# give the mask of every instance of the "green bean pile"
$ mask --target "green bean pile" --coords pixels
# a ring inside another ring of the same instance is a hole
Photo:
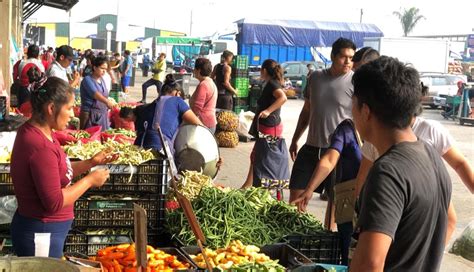
[[[240,240],[245,244],[250,244],[261,246],[279,242],[285,236],[291,234],[305,234],[314,233],[322,230],[322,225],[318,220],[309,214],[299,213],[295,207],[286,203],[274,200],[266,189],[254,188],[243,190],[230,189],[225,192],[215,187],[204,187],[198,196],[192,202],[192,206],[206,238],[207,244],[210,248],[219,248],[226,247],[233,240]],[[182,209],[167,212],[166,228],[186,245],[195,245],[196,241]]]

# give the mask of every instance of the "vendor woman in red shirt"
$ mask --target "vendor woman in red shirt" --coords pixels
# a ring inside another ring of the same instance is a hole
[[[33,111],[32,118],[18,130],[12,153],[11,170],[11,175],[18,204],[18,208],[13,218],[11,226],[11,233],[14,252],[19,256],[35,256],[61,258],[63,254],[63,246],[74,217],[73,210],[75,201],[86,192],[89,188],[102,186],[109,177],[109,170],[99,169],[94,171],[75,183],[71,184],[73,178],[89,170],[94,166],[108,163],[116,159],[115,155],[103,151],[97,154],[90,160],[71,163],[65,153],[53,135],[53,130],[64,130],[73,115],[72,110],[74,103],[74,90],[60,78],[52,77],[48,79],[37,78],[31,93],[31,102]]]

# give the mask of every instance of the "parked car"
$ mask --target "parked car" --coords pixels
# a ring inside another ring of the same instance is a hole
[[[249,77],[250,85],[261,85],[262,83],[260,72],[261,67],[259,66],[249,66],[248,70],[249,72]]]
[[[307,65],[311,63],[314,67],[316,71],[324,68],[324,64],[322,63],[311,61],[289,61],[281,64],[284,71],[284,77],[289,78],[292,83],[292,85],[296,88],[298,97],[304,83],[304,80],[308,73],[308,69]]]
[[[466,76],[462,75],[447,74],[439,73],[420,73],[420,79],[423,84],[429,88],[428,95],[422,98],[422,104],[426,106],[430,106],[432,108],[437,108],[445,104],[446,98],[448,96],[455,96],[458,90],[457,83],[459,81],[467,82]]]

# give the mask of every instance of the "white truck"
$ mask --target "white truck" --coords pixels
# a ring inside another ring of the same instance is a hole
[[[378,38],[364,38],[364,46],[369,46],[379,51],[381,55],[391,56],[397,58],[403,62],[412,64],[420,73],[448,73],[449,55],[450,46],[449,41],[425,38],[392,38],[380,37]]]
[[[427,96],[423,97],[422,104],[434,108],[445,105],[446,97],[456,95],[458,89],[456,84],[459,80],[466,82],[462,75],[456,75],[448,74],[449,57],[450,49],[450,42],[445,40],[432,39],[426,38],[388,38],[383,37],[379,38],[364,38],[364,46],[369,46],[379,51],[381,55],[391,56],[396,58],[403,62],[411,64],[420,74],[420,79],[424,85],[429,87],[429,92]]]

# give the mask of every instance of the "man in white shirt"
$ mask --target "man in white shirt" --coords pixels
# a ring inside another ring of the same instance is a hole
[[[71,80],[69,80],[67,70],[71,64],[73,60],[74,56],[73,49],[69,46],[63,45],[56,49],[56,59],[50,66],[46,74],[49,77],[57,77],[62,79],[67,82],[73,87],[78,86],[80,77],[79,73],[75,72]]]

